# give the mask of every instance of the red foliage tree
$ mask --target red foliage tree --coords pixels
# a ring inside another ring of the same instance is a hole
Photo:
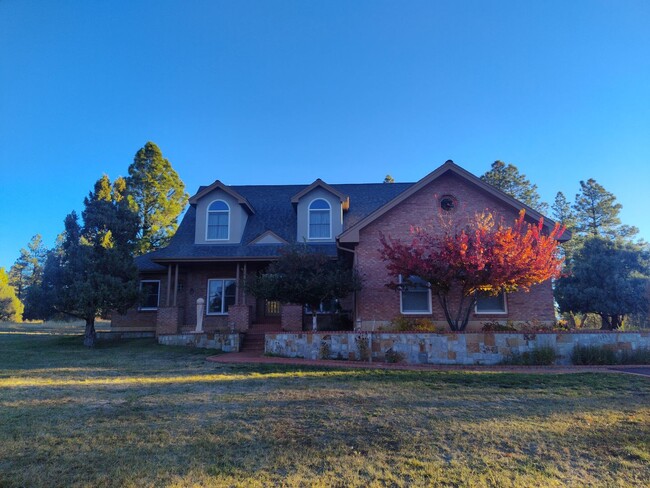
[[[528,291],[531,286],[559,276],[562,260],[558,254],[557,240],[565,230],[558,223],[550,233],[543,232],[543,219],[536,226],[524,222],[525,213],[522,209],[512,228],[496,222],[491,213],[477,214],[467,227],[457,232],[436,233],[433,229],[415,228],[411,230],[413,237],[409,244],[382,235],[380,252],[390,274],[395,278],[402,277],[401,283],[397,280],[387,285],[395,289],[412,284],[410,277],[417,277],[429,283],[432,293],[437,296],[451,330],[460,331],[465,329],[479,291],[495,296],[501,292]],[[454,311],[450,299],[450,293],[459,292],[460,298]]]

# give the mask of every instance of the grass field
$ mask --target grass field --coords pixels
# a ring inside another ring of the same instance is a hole
[[[26,326],[30,334],[20,334],[21,326],[0,325],[0,487],[105,486],[561,486],[650,486],[650,380],[644,377],[609,374],[533,375],[499,373],[326,370],[270,366],[230,366],[204,362],[208,351],[157,346],[153,341],[137,340],[85,350],[78,335],[51,335],[58,327],[45,325],[38,334],[38,326]]]

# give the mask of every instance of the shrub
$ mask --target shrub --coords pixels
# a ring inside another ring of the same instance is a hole
[[[359,359],[363,361],[368,361],[370,358],[370,350],[368,337],[364,335],[358,335],[355,339],[356,345],[359,352]]]
[[[421,332],[442,333],[447,329],[443,326],[436,325],[431,319],[425,318],[416,318],[399,316],[391,320],[391,330],[398,332]]]
[[[509,320],[506,324],[502,324],[498,321],[488,321],[484,322],[481,330],[484,332],[495,332],[518,331]]]
[[[395,351],[391,348],[385,352],[385,359],[387,363],[399,363],[403,361],[404,361],[405,357],[402,353]]]
[[[572,363],[576,365],[598,365],[615,364],[616,360],[616,356],[613,350],[600,346],[586,346],[576,345],[573,350],[572,355]]]
[[[331,347],[329,343],[324,341],[322,341],[320,345],[319,355],[321,359],[329,359],[331,355]]]
[[[625,350],[618,353],[605,346],[584,346],[576,345],[573,350],[572,355],[572,363],[576,365],[602,365],[625,364],[650,364],[650,348],[641,348],[634,350]]]
[[[545,346],[541,347],[537,347],[530,351],[522,352],[524,353],[515,352],[510,356],[503,360],[501,364],[514,365],[524,365],[528,366],[543,365],[550,365],[554,364],[557,358],[556,352],[552,347]]]

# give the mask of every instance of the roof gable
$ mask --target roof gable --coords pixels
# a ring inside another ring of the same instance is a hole
[[[223,191],[235,199],[236,199],[239,204],[243,206],[250,215],[254,214],[255,212],[252,206],[247,199],[237,192],[225,185],[220,180],[216,180],[210,185],[202,189],[188,200],[191,205],[195,205],[202,197],[217,189]]]
[[[349,196],[341,192],[335,188],[329,185],[319,178],[311,184],[292,196],[291,201],[292,204],[297,204],[301,198],[316,188],[322,188],[327,191],[339,198],[339,199],[342,204],[343,210],[347,210],[349,207]]]
[[[285,245],[289,243],[286,240],[278,236],[277,234],[270,230],[268,230],[261,234],[249,243],[253,245],[260,244],[280,244]]]
[[[471,173],[457,165],[451,160],[447,160],[446,162],[390,201],[377,209],[343,232],[339,237],[339,243],[354,243],[359,241],[359,231],[411,196],[415,193],[446,173],[451,172],[478,187],[507,205],[514,208],[518,211],[524,209],[527,215],[538,221],[544,218],[544,225],[550,229],[555,225],[554,221],[547,219],[537,211],[508,195],[477,177]]]

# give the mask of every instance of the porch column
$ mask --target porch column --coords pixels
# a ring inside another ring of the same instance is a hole
[[[236,290],[235,301],[235,305],[239,305],[240,282],[240,264],[238,261],[236,264]]]
[[[176,264],[175,267],[174,289],[173,300],[173,306],[176,307],[177,305],[178,282],[179,272],[179,264]]]
[[[170,306],[171,290],[172,269],[172,265],[170,263],[168,266],[167,287],[166,301],[165,303],[168,308]]]
[[[244,269],[243,271],[244,275],[244,279],[243,281],[244,286],[243,305],[247,305],[246,289],[247,271],[247,264],[245,261],[244,265]]]

